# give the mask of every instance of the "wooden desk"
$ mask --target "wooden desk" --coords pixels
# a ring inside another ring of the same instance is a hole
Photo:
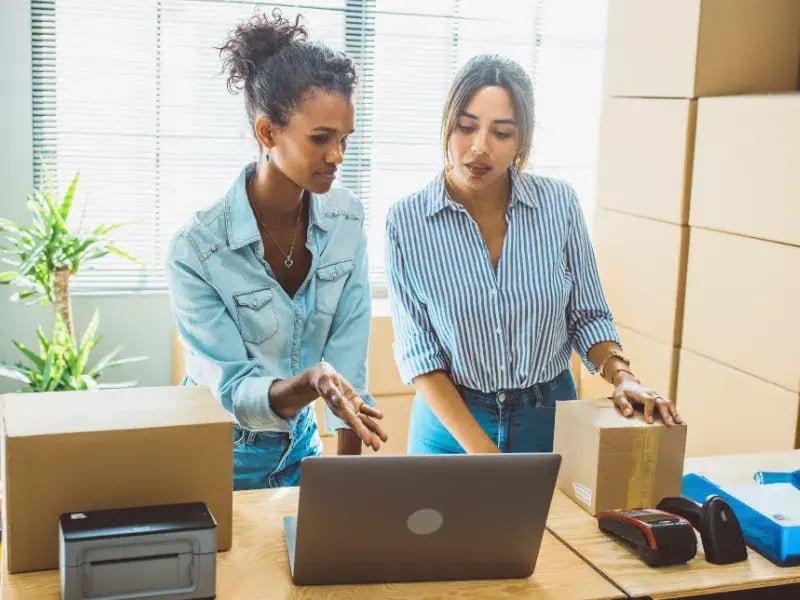
[[[235,493],[233,509],[234,547],[229,551],[218,555],[217,578],[217,599],[245,600],[297,598],[341,598],[429,599],[443,597],[454,599],[485,598],[542,599],[555,600],[624,598],[622,593],[549,533],[545,534],[535,574],[528,580],[510,580],[340,586],[294,587],[291,582],[281,516],[297,513],[297,488],[280,489]],[[44,599],[59,599],[59,571],[50,571],[9,575],[3,565],[3,600]]]
[[[730,565],[713,565],[705,560],[698,535],[698,554],[694,559],[683,565],[655,568],[647,566],[624,544],[598,529],[596,519],[558,490],[554,498],[548,521],[548,529],[587,561],[596,567],[630,596],[648,596],[654,598],[672,598],[725,592],[779,585],[800,584],[800,567],[778,567],[753,550],[748,548],[748,560]],[[793,470],[800,464],[800,451],[757,455],[716,456],[707,458],[686,459],[685,472],[713,473],[736,471],[747,473],[748,480],[752,480],[752,473],[763,465],[765,456],[773,466],[794,464]]]

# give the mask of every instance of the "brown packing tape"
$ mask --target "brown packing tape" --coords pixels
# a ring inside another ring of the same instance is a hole
[[[651,426],[646,425],[642,427],[634,427],[631,451],[633,466],[628,482],[628,486],[626,498],[626,508],[652,508],[654,487],[659,446],[659,439],[658,432]]]

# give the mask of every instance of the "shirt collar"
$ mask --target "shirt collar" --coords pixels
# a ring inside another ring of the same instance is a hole
[[[533,208],[539,207],[539,192],[534,178],[524,173],[520,174],[516,167],[512,166],[508,169],[511,185],[511,197],[509,203],[509,210],[519,202]],[[445,187],[444,172],[440,172],[437,176],[428,186],[428,197],[427,216],[432,216],[445,209],[464,210],[464,207],[451,199]]]
[[[249,202],[247,192],[247,182],[255,169],[255,163],[251,163],[244,167],[237,178],[229,189],[226,196],[226,230],[230,248],[237,249],[262,240],[255,216]],[[330,227],[330,219],[323,207],[323,198],[310,192],[310,209],[309,224],[327,231]]]

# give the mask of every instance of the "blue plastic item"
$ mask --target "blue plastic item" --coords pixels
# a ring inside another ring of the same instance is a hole
[[[709,495],[716,494],[724,498],[729,504],[740,522],[747,545],[751,547],[775,563],[781,566],[800,566],[800,520],[781,512],[778,506],[769,514],[757,510],[728,491],[701,475],[691,473],[684,475],[682,482],[682,495],[702,503]],[[786,507],[786,511],[796,510],[800,503],[800,491],[797,495],[798,504]]]
[[[792,472],[781,472],[759,471],[754,474],[754,479],[757,483],[762,484],[788,483],[793,485],[796,489],[800,490],[800,469]]]

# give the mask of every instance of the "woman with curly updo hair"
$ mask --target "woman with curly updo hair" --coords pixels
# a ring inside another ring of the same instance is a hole
[[[319,396],[325,401],[328,428],[338,430],[338,453],[359,454],[362,442],[376,450],[387,437],[377,421],[382,418],[366,388],[366,359],[371,315],[363,205],[352,193],[333,184],[354,127],[353,95],[357,69],[348,57],[310,40],[299,16],[292,23],[276,11],[270,16],[259,14],[237,27],[219,49],[231,92],[243,91],[248,118],[259,149],[258,161],[245,166],[224,197],[207,209],[199,211],[174,237],[169,250],[168,269],[174,315],[187,351],[185,384],[207,385],[234,417],[234,489],[246,489],[298,484],[301,459],[322,453],[312,403]]]

